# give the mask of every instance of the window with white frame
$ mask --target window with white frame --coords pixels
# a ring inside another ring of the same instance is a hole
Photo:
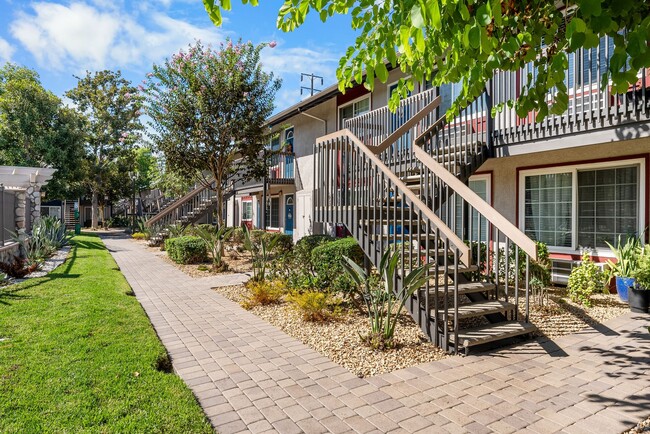
[[[620,162],[617,166],[606,163],[561,167],[550,169],[524,171],[520,174],[521,196],[520,223],[527,235],[552,247],[573,249],[584,248],[608,248],[607,243],[615,244],[618,238],[640,233],[644,224],[641,212],[642,207],[640,202],[644,192],[644,165],[642,160]]]
[[[344,123],[346,119],[350,119],[370,111],[370,96],[368,95],[350,103],[346,105],[339,107],[339,116],[340,128],[344,128]]]
[[[482,216],[475,210],[471,210],[471,221],[463,209],[465,201],[457,200],[455,194],[452,199],[455,203],[456,234],[462,238],[463,221],[465,218],[469,237],[473,241],[479,241],[486,242],[488,239],[488,223],[486,218]],[[486,202],[490,203],[490,175],[486,174],[476,175],[471,177],[468,183],[470,189]]]
[[[253,216],[253,206],[252,201],[243,201],[242,204],[242,220],[252,220]]]

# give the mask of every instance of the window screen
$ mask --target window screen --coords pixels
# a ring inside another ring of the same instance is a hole
[[[550,246],[571,247],[572,243],[572,173],[543,174],[525,177],[525,233],[534,240],[543,242]]]
[[[578,244],[583,247],[607,247],[606,241],[615,245],[619,235],[623,236],[636,234],[638,227],[638,166],[618,168],[578,171]]]

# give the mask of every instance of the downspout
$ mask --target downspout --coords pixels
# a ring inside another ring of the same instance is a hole
[[[301,110],[302,109],[298,108],[298,114],[301,114],[318,121],[323,122],[324,126],[325,126],[325,130],[324,134],[326,135],[328,130],[328,124],[327,120],[320,118],[317,117]]]
[[[324,134],[327,135],[328,131],[328,124],[327,120],[323,119],[302,111],[299,107],[298,109],[298,113],[323,123],[325,128]],[[316,164],[313,164],[313,180],[316,180],[317,172],[316,174],[317,169]],[[310,233],[315,233],[315,229],[313,220],[312,218],[311,224]],[[315,204],[312,197],[312,216],[315,216]],[[316,156],[315,155],[315,142],[313,145],[313,150],[312,157]],[[296,163],[296,173],[298,173],[298,167]],[[315,186],[312,189],[312,196],[314,191]]]

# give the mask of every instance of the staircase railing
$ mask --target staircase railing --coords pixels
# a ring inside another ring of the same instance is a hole
[[[438,325],[453,322],[452,332],[458,334],[458,291],[454,289],[458,281],[458,273],[472,263],[470,248],[377,157],[374,153],[349,131],[345,129],[318,139],[315,151],[316,185],[321,186],[315,193],[315,212],[317,221],[345,224],[374,265],[378,265],[384,249],[390,246],[401,251],[402,259],[398,276],[405,276],[411,267],[430,263],[429,273],[432,278],[425,289],[416,293],[408,305],[411,315],[431,340],[447,349],[452,338],[448,327]],[[430,289],[444,297],[445,302],[439,306],[437,302],[430,306]],[[447,301],[450,297],[457,301],[450,306]],[[451,280],[443,276],[455,276]]]
[[[164,227],[169,226],[190,216],[193,211],[203,204],[211,202],[215,199],[216,194],[212,189],[207,186],[202,184],[192,190],[182,197],[172,203],[146,222],[147,227],[155,227],[153,226]]]
[[[478,99],[449,124],[443,118],[433,122],[417,137],[408,136],[412,141],[410,146],[401,148],[402,158],[408,153],[407,168],[397,167],[388,155],[395,155],[396,146],[411,130],[399,132],[381,140],[369,140],[377,146],[368,147],[348,129],[319,138],[315,147],[316,176],[315,211],[317,221],[345,224],[373,264],[377,265],[383,251],[390,246],[402,250],[401,277],[413,266],[430,263],[432,278],[423,290],[416,293],[408,306],[412,316],[427,336],[437,345],[447,350],[458,337],[459,281],[493,282],[496,288],[492,298],[508,302],[513,290],[514,304],[518,306],[521,286],[525,286],[524,321],[528,323],[530,290],[530,261],[537,258],[537,247],[534,242],[464,184],[486,156],[489,139],[488,121],[479,115],[489,113],[485,99]],[[432,100],[421,113],[414,114],[413,124],[425,119],[440,100]],[[403,179],[415,177],[418,186],[407,185]],[[457,126],[472,125],[471,135]],[[519,309],[515,307],[512,319],[519,320]],[[459,172],[458,164],[468,166]]]
[[[398,108],[393,112],[386,106],[381,107],[350,119],[345,120],[345,128],[349,129],[360,141],[370,148],[379,146],[392,134],[419,113],[422,113],[426,106],[430,104],[437,96],[437,92],[435,87],[413,95],[405,99],[400,101]],[[424,128],[434,120],[429,111],[429,120],[418,127]]]

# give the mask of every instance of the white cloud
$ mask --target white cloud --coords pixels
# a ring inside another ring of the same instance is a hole
[[[2,38],[0,38],[0,63],[3,63],[11,60],[12,57],[15,50],[13,46],[9,44],[9,42]]]
[[[103,13],[94,8],[82,3],[73,3],[69,7],[57,4],[44,2],[32,4],[36,15],[30,15],[23,13],[10,26],[12,35],[24,45],[27,50],[31,52],[41,66],[50,66],[55,69],[61,69],[71,60],[78,64],[82,64],[95,68],[105,67],[107,58],[110,48],[120,29],[120,20],[109,13]]]
[[[93,0],[97,7],[81,2],[74,2],[67,6],[48,2],[32,3],[34,14],[20,13],[15,21],[10,25],[11,33],[35,58],[40,66],[57,70],[72,69],[79,71],[86,69],[144,67],[150,67],[151,63],[160,61],[174,52],[197,39],[210,43],[221,42],[225,37],[225,32],[212,26],[199,27],[185,21],[174,19],[160,12],[145,14],[146,22],[137,21],[141,17],[137,14],[131,14],[119,7],[119,3],[102,0]]]

